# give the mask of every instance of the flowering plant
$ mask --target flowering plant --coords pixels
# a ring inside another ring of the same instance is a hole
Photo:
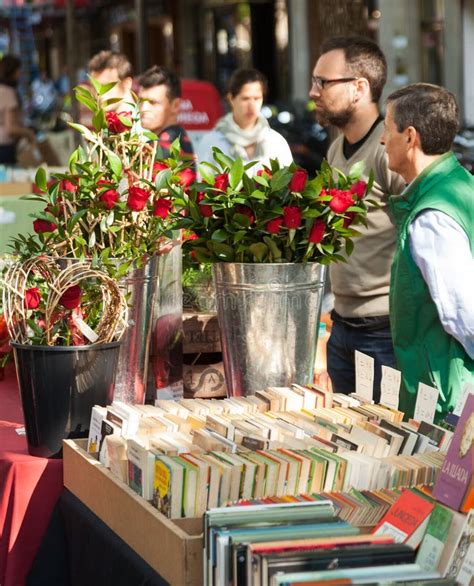
[[[253,178],[245,172],[252,163],[245,166],[240,158],[234,161],[215,148],[214,155],[216,164],[202,163],[199,169],[203,182],[196,183],[190,193],[175,202],[186,211],[177,223],[184,229],[184,245],[198,262],[300,262],[315,261],[325,264],[335,261],[345,261],[353,248],[352,238],[360,234],[354,226],[364,224],[367,211],[366,194],[370,191],[373,181],[371,173],[367,184],[359,179],[364,163],[355,164],[347,176],[325,162],[314,179],[309,180],[306,171],[295,166],[282,167],[272,159],[270,167],[257,172]]]
[[[131,264],[139,264],[149,256],[158,253],[163,240],[171,237],[173,198],[182,194],[187,185],[194,180],[191,161],[180,155],[179,141],[172,145],[170,158],[160,161],[155,160],[158,144],[156,135],[140,128],[139,122],[138,101],[130,105],[133,111],[117,113],[105,110],[118,99],[106,99],[105,95],[114,84],[102,85],[91,78],[94,90],[90,91],[80,86],[75,89],[77,99],[92,111],[93,130],[76,123],[70,123],[82,135],[86,148],[79,147],[70,155],[68,172],[57,174],[48,182],[45,170],[40,168],[36,175],[36,194],[26,198],[44,202],[43,212],[32,214],[34,235],[21,236],[13,240],[13,248],[24,258],[46,253],[51,256],[90,259],[93,267],[104,266],[117,277],[115,259],[119,259],[121,275],[125,273]]]
[[[91,269],[89,262],[73,262],[62,267],[60,263],[49,257],[38,256],[27,260],[11,263],[6,270],[3,282],[3,303],[5,310],[5,321],[12,341],[23,344],[70,345],[82,345],[119,340],[125,330],[127,314],[127,305],[117,283],[102,271]]]
[[[171,146],[169,159],[156,160],[158,144],[156,135],[141,128],[139,122],[138,97],[130,107],[130,111],[117,113],[106,110],[118,99],[107,99],[106,94],[115,84],[101,84],[91,78],[93,90],[76,87],[76,98],[92,111],[92,128],[70,123],[81,134],[85,147],[80,146],[71,154],[66,172],[53,175],[49,181],[44,169],[37,170],[35,194],[24,198],[44,203],[43,211],[31,214],[33,233],[11,239],[17,261],[4,276],[2,283],[6,323],[13,340],[25,343],[56,345],[68,345],[104,342],[116,339],[123,333],[123,305],[117,297],[117,280],[133,268],[172,245],[173,199],[181,195],[194,178],[190,160],[181,154],[178,140]],[[68,259],[66,271],[60,260]]]

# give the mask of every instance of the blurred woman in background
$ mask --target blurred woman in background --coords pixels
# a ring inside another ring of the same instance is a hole
[[[215,128],[203,137],[198,145],[197,152],[198,162],[213,162],[212,147],[217,147],[227,155],[233,158],[241,157],[245,163],[258,160],[259,164],[250,169],[251,175],[264,166],[269,166],[270,159],[277,159],[281,165],[288,165],[292,163],[292,155],[287,142],[281,135],[270,127],[265,117],[261,114],[261,110],[267,87],[267,81],[262,73],[254,69],[238,69],[231,77],[229,81],[227,96],[231,111],[219,120]]]
[[[0,164],[5,164],[12,165],[16,163],[16,144],[18,140],[23,137],[27,138],[31,143],[35,143],[35,136],[34,131],[24,126],[22,120],[19,98],[16,90],[20,73],[21,62],[17,57],[10,55],[5,55],[0,61]]]

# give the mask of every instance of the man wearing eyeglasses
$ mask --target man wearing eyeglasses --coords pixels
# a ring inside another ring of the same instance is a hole
[[[336,263],[330,267],[330,278],[335,299],[332,330],[327,349],[328,371],[335,392],[350,393],[355,391],[355,374],[354,351],[358,350],[373,357],[375,362],[374,385],[374,401],[380,398],[381,365],[396,367],[390,328],[389,304],[390,269],[395,249],[396,233],[388,205],[388,196],[401,193],[405,185],[402,177],[389,170],[386,156],[379,142],[384,127],[378,104],[386,79],[386,60],[381,50],[375,42],[361,37],[337,37],[327,40],[321,47],[321,54],[314,68],[310,96],[315,102],[317,119],[323,125],[333,125],[341,132],[329,149],[327,157],[329,163],[346,173],[359,161],[365,161],[365,169],[362,178],[367,181],[370,170],[374,171],[374,183],[370,198],[377,201],[381,206],[369,208],[366,227],[356,226],[362,234],[356,241],[354,251],[346,263]]]

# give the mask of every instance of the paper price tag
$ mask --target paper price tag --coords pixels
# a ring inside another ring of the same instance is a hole
[[[430,386],[423,383],[419,383],[415,408],[414,414],[413,418],[418,421],[425,421],[429,423],[433,423],[439,393],[438,389]]]
[[[467,399],[470,394],[474,394],[474,384],[470,383],[471,382],[466,382],[463,387],[459,398],[453,411],[454,415],[460,416],[462,412]]]
[[[80,331],[91,343],[95,343],[99,337],[90,326],[79,317],[73,316],[74,323]]]
[[[356,350],[355,352],[356,382],[356,394],[368,402],[372,402],[373,398],[374,365],[374,359],[371,357],[363,353]]]
[[[382,365],[381,394],[380,403],[385,406],[396,410],[398,409],[399,401],[399,396],[401,381],[401,372],[390,367]]]

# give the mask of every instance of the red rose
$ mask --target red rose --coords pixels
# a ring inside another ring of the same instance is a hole
[[[182,186],[187,187],[188,187],[194,183],[196,179],[196,175],[195,171],[191,168],[187,168],[182,171],[178,173],[179,178],[179,182]]]
[[[367,187],[367,183],[364,181],[360,180],[351,186],[350,191],[353,195],[354,193],[360,200],[364,195]]]
[[[344,215],[347,216],[344,218],[343,225],[344,228],[348,228],[352,223],[355,216],[356,215],[355,212],[348,212]]]
[[[105,208],[109,210],[113,209],[115,205],[119,199],[119,193],[113,189],[107,190],[99,196],[99,200],[104,204]]]
[[[326,227],[324,220],[317,219],[313,224],[308,238],[309,242],[314,243],[319,243],[323,240]]]
[[[131,119],[131,116],[129,112],[122,112],[118,113],[114,112],[106,112],[106,120],[108,129],[111,133],[118,134],[127,131],[129,127],[123,123],[120,117],[125,118]]]
[[[283,222],[286,227],[290,229],[294,229],[298,228],[301,224],[302,217],[302,212],[300,208],[296,206],[284,206],[283,211],[284,220]]]
[[[39,234],[42,233],[54,232],[58,226],[54,223],[46,220],[40,219],[36,219],[33,223],[33,227],[35,232]]]
[[[26,290],[25,293],[24,306],[28,309],[37,309],[40,303],[41,297],[41,293],[37,287],[33,287]]]
[[[155,201],[154,206],[153,215],[157,217],[161,217],[162,219],[166,219],[170,212],[172,205],[172,201],[167,198],[160,198]]]
[[[278,217],[269,221],[266,225],[266,229],[269,233],[273,234],[277,234],[280,232],[283,221],[283,217]]]
[[[145,207],[150,194],[147,190],[136,186],[131,186],[129,189],[127,201],[127,205],[131,210],[136,211],[142,211]]]
[[[152,172],[152,177],[153,181],[156,177],[156,176],[160,171],[165,170],[169,168],[167,164],[159,161],[153,163]]]
[[[74,309],[80,305],[81,297],[81,290],[80,286],[76,285],[71,287],[70,287],[64,292],[59,301],[62,306],[68,309]]]
[[[65,179],[61,181],[60,182],[60,190],[63,191],[67,191],[73,193],[77,191],[78,186],[70,180]]]
[[[336,213],[344,213],[348,208],[352,206],[354,202],[352,193],[348,191],[336,190],[329,190],[335,192],[329,204],[329,208]]]
[[[307,181],[308,175],[307,171],[303,169],[299,168],[294,172],[292,179],[291,178],[289,185],[289,190],[293,192],[302,192],[304,189]]]
[[[224,191],[226,191],[229,185],[229,177],[227,173],[223,173],[216,176],[215,177],[214,188]]]
[[[253,211],[248,207],[244,205],[240,204],[237,204],[235,208],[236,213],[238,213],[246,216],[249,218],[250,224],[254,224],[255,217]]]
[[[208,218],[212,216],[213,214],[213,210],[211,205],[206,204],[202,204],[198,203],[200,202],[204,199],[205,195],[204,193],[200,192],[197,196],[197,200],[196,200],[198,204],[199,210],[202,216]]]
[[[115,185],[114,181],[107,179],[101,179],[97,181],[97,186],[102,187],[106,187]]]
[[[272,179],[272,174],[270,170],[268,168],[264,167],[264,168],[257,171],[256,175],[259,176],[266,176],[269,181]]]

